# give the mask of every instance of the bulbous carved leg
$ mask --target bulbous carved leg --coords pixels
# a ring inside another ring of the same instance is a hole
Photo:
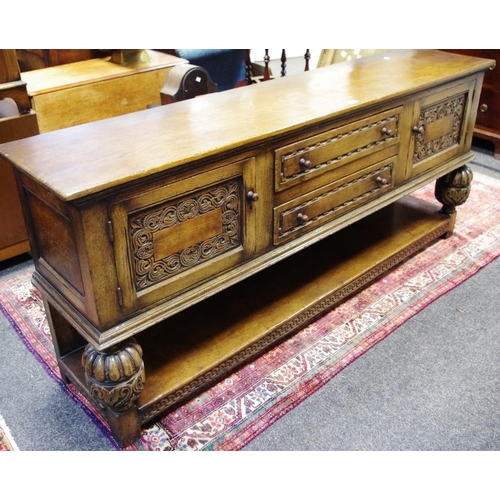
[[[437,200],[443,204],[442,212],[448,215],[453,215],[456,211],[456,206],[463,204],[468,198],[470,191],[470,186],[473,178],[473,174],[469,167],[465,165],[438,179],[435,185],[435,195]]]
[[[144,387],[145,373],[141,347],[134,339],[130,339],[106,351],[98,351],[92,345],[87,345],[82,356],[82,363],[85,369],[87,387],[92,397],[106,409],[106,416],[112,432],[115,438],[121,446],[127,446],[132,443],[138,438],[140,431],[140,420],[135,402]]]

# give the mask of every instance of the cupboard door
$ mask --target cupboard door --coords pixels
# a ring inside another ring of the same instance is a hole
[[[141,309],[171,298],[204,283],[208,287],[214,278],[251,257],[255,248],[255,201],[249,199],[248,192],[254,190],[255,174],[254,158],[237,162],[151,190],[113,204],[108,207],[113,234],[115,258],[123,313],[129,315]]]
[[[474,98],[475,79],[455,86],[440,90],[424,97],[415,104],[409,160],[409,177],[413,177],[426,171],[467,151],[471,140],[475,117],[471,104]]]

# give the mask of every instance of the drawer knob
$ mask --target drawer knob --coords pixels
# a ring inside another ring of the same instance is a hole
[[[487,112],[488,110],[488,105],[486,104],[481,104],[480,107],[480,111],[483,112]]]
[[[424,128],[423,126],[417,127],[419,126],[414,126],[412,129],[412,131],[416,134],[424,134],[425,129]]]
[[[259,200],[259,195],[255,192],[251,190],[249,191],[248,191],[246,196],[248,201],[255,202]]]
[[[297,216],[297,220],[302,224],[306,224],[308,222],[309,218],[306,214],[300,213]]]
[[[311,162],[308,160],[304,158],[300,158],[299,162],[299,166],[302,168],[306,169],[311,167]]]
[[[392,134],[392,130],[386,127],[383,127],[381,131],[383,135],[387,136],[391,136]]]
[[[379,185],[384,186],[389,184],[389,181],[386,179],[380,176],[379,175],[376,179],[376,181]]]

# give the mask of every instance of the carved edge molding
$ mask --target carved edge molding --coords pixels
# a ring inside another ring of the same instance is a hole
[[[369,272],[334,292],[326,298],[313,305],[305,311],[291,318],[284,324],[272,331],[266,336],[230,358],[212,370],[208,371],[179,390],[162,398],[144,410],[141,415],[141,425],[190,397],[198,393],[205,388],[215,383],[233,371],[237,367],[261,354],[280,341],[291,335],[307,325],[316,317],[327,312],[340,303],[412,255],[424,248],[447,232],[448,228],[447,224],[443,224],[411,245],[375,267]]]

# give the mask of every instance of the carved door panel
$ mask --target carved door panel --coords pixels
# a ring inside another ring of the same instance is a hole
[[[408,177],[413,177],[420,174],[442,162],[449,160],[465,152],[470,144],[475,117],[471,112],[476,80],[472,80],[428,95],[416,102],[413,115],[412,125],[412,137],[410,143]]]
[[[223,272],[252,257],[255,247],[255,209],[247,194],[254,189],[255,175],[255,162],[253,157],[172,183],[110,205],[108,209],[113,231],[115,259],[123,313],[127,315],[180,294],[204,283],[209,289],[211,281]]]

